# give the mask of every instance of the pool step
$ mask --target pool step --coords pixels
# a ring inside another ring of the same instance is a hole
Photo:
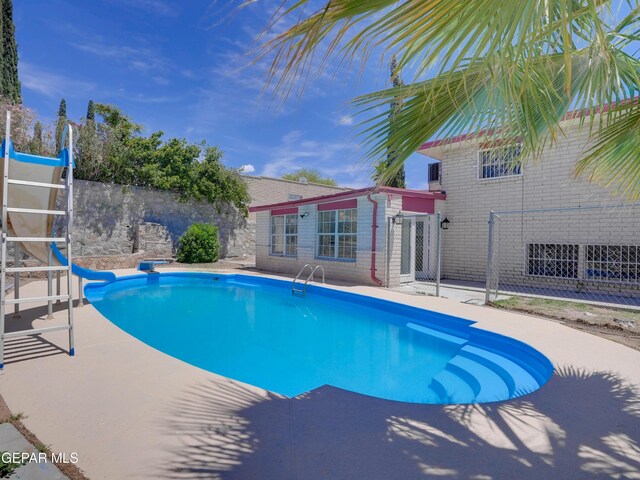
[[[459,375],[460,372],[456,371],[448,365],[445,369],[434,377],[429,388],[437,393],[440,398],[440,403],[448,403],[452,404],[463,403],[473,403],[477,393],[469,383],[463,377]]]
[[[489,351],[468,344],[463,346],[456,356],[448,363],[444,370],[434,377],[430,386],[443,402],[456,404],[477,403],[503,400],[516,397],[533,391],[540,386],[532,375],[514,361]]]
[[[488,366],[500,376],[507,386],[509,391],[509,397],[512,398],[534,391],[539,388],[539,383],[533,375],[517,363],[501,355],[473,346],[467,345],[461,350],[460,355],[471,359]]]

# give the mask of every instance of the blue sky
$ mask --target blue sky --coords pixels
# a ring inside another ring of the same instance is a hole
[[[329,71],[307,84],[303,96],[291,96],[285,104],[262,92],[268,61],[251,62],[255,38],[264,29],[276,0],[260,0],[240,10],[228,7],[230,0],[90,0],[14,0],[15,19],[20,59],[19,69],[24,103],[46,121],[54,121],[61,97],[66,98],[69,118],[78,119],[85,115],[88,100],[117,105],[150,132],[162,129],[166,136],[184,137],[191,141],[204,140],[223,149],[226,165],[234,167],[252,165],[255,175],[278,176],[302,167],[314,168],[348,186],[370,185],[371,166],[364,161],[349,102],[353,96],[387,86],[387,65],[383,62],[370,62],[365,72],[354,74],[342,70],[335,76]],[[427,157],[416,154],[407,162],[407,180],[409,188],[426,188]]]

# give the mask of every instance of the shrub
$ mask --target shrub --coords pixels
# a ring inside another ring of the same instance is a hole
[[[211,224],[200,224],[196,223],[191,225],[182,236],[179,241],[177,256],[178,262],[185,263],[206,263],[218,261],[220,247],[218,227]]]

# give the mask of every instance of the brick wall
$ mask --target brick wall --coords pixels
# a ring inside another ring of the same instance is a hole
[[[529,161],[525,164],[522,176],[482,180],[478,180],[478,146],[472,142],[464,142],[441,147],[442,163],[441,188],[447,193],[446,208],[442,210],[450,221],[449,229],[442,233],[442,270],[443,278],[484,282],[487,256],[488,220],[490,211],[541,209],[595,205],[619,204],[623,200],[606,189],[573,176],[575,165],[587,147],[589,139],[586,131],[579,132],[576,126],[565,128],[566,136],[558,141],[556,146],[544,152],[539,159]],[[550,218],[538,228],[542,232],[563,232],[563,238],[570,238],[579,243],[586,237],[580,229],[591,231],[617,229],[622,225],[621,220],[609,219],[609,212],[603,212],[598,219],[579,227],[569,226],[561,221],[562,216]],[[616,243],[637,244],[637,238],[624,236],[615,238]],[[567,227],[573,230],[566,235]]]
[[[374,284],[370,276],[373,204],[364,197],[359,197],[357,201],[357,249],[355,261],[335,261],[316,258],[317,246],[317,205],[306,205],[299,208],[299,215],[309,213],[305,218],[300,218],[298,222],[298,257],[270,256],[270,211],[256,212],[256,265],[258,269],[273,272],[294,275],[306,264],[317,265],[323,265],[327,278],[343,280],[365,284]],[[386,260],[385,254],[386,194],[372,196],[378,203],[377,221],[378,225],[376,241],[376,273],[379,279],[384,281]]]

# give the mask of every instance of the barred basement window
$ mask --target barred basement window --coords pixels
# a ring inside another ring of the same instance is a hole
[[[578,277],[579,245],[555,244],[528,244],[527,249],[527,258],[526,271],[528,275],[560,278],[575,279]]]
[[[585,245],[585,278],[593,280],[598,280],[619,283],[632,283],[636,284],[640,283],[640,246],[610,245]]]
[[[275,215],[271,217],[271,254],[285,256],[297,256],[298,236],[298,214],[288,214],[286,215]]]
[[[478,151],[478,179],[489,179],[512,176],[518,176],[522,174],[522,168],[520,160],[516,160],[520,157],[522,150],[521,145],[512,145],[512,146],[492,148]]]

